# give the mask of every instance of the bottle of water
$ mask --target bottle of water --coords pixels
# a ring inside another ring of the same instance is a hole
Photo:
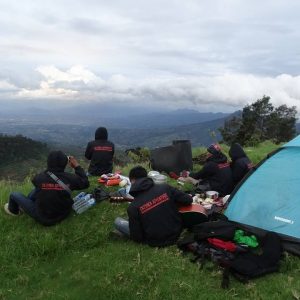
[[[74,202],[79,200],[86,196],[86,193],[84,192],[79,193],[77,196],[76,196],[73,198]]]
[[[75,210],[77,214],[81,214],[82,213],[92,206],[95,205],[96,202],[94,198],[91,198],[92,195],[90,194],[85,194],[85,195],[81,197],[77,200],[75,201],[73,205],[73,209]]]

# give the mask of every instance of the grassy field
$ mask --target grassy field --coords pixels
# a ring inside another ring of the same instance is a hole
[[[232,278],[228,290],[220,289],[221,277],[221,272],[208,262],[201,271],[197,265],[190,262],[188,257],[183,257],[175,246],[159,249],[141,245],[128,241],[110,239],[108,234],[112,228],[114,218],[118,216],[126,216],[126,204],[114,205],[103,201],[81,215],[74,215],[59,225],[49,228],[40,226],[27,216],[13,217],[6,215],[1,209],[0,224],[0,281],[0,299],[300,299],[300,258],[285,254],[281,265],[280,272],[254,280],[245,285]],[[29,179],[20,184],[4,181],[0,182],[0,190],[1,208],[7,200],[10,191],[20,191],[27,194],[32,188]],[[274,144],[266,143],[257,148],[247,149],[247,153],[255,163],[262,159],[266,154],[276,148]],[[96,180],[92,178],[91,190],[97,185]],[[204,149],[194,149],[195,154],[200,152]],[[123,169],[125,175],[131,166]]]

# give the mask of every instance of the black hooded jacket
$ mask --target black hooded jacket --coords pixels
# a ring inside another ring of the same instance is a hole
[[[182,221],[181,216],[178,210],[177,204],[188,205],[192,203],[192,197],[166,184],[159,184],[155,185],[152,179],[145,177],[136,180],[132,185],[130,193],[134,198],[134,201],[129,205],[128,209],[130,236],[134,241],[146,243],[151,246],[165,246],[173,244],[177,241],[182,229]]]
[[[72,190],[80,190],[89,187],[89,182],[84,170],[79,166],[75,168],[75,174],[68,173],[64,171],[68,161],[67,155],[60,151],[53,151],[48,155],[47,170],[35,176],[32,180],[32,182],[36,189],[34,196],[34,198],[36,205],[37,220],[44,225],[53,225],[61,221],[67,217],[71,211],[73,201],[68,193],[47,174],[48,170],[54,174]]]
[[[203,167],[199,172],[190,174],[191,178],[200,179],[209,184],[212,190],[219,192],[220,196],[224,196],[231,193],[233,189],[233,184],[232,173],[229,162],[228,164],[226,155],[221,152],[217,152],[208,157]]]
[[[240,144],[236,143],[231,146],[231,147],[229,151],[229,156],[231,157],[232,163],[231,161],[231,166],[233,177],[234,184],[237,185],[241,179],[245,176],[247,172],[253,168],[253,167],[252,163],[245,153],[243,149]]]
[[[113,168],[114,144],[107,140],[108,136],[106,128],[100,126],[95,133],[95,140],[89,142],[86,148],[85,155],[86,158],[91,161],[89,167],[88,171],[91,175],[100,176],[103,174],[111,173]]]

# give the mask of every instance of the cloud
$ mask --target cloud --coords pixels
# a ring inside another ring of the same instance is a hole
[[[17,94],[19,98],[42,98],[68,100],[113,101],[151,102],[156,106],[169,106],[174,108],[187,107],[209,110],[215,110],[217,106],[218,110],[233,111],[255,101],[265,95],[270,96],[274,105],[279,105],[286,104],[290,106],[295,105],[300,112],[300,76],[293,76],[285,74],[274,77],[249,75],[245,74],[229,73],[217,76],[186,76],[152,77],[133,79],[120,74],[117,74],[104,79],[82,66],[74,66],[64,71],[52,66],[41,66],[36,69],[43,77],[38,89],[27,89],[23,88]]]
[[[0,78],[0,99],[5,98],[9,98],[14,95],[14,94],[18,92],[19,89],[17,87],[6,80],[1,80]]]
[[[0,80],[3,80],[0,98],[15,97],[22,99],[44,99],[106,101],[125,101],[173,107],[188,107],[214,111],[218,110],[233,111],[265,95],[270,95],[275,105],[283,104],[294,105],[300,110],[299,99],[300,41],[299,20],[300,2],[291,0],[265,0],[263,4],[258,0],[249,1],[229,0],[226,4],[221,0],[203,1],[155,0],[151,1],[121,0],[112,1],[96,0],[68,0],[20,1],[13,0],[0,2]]]

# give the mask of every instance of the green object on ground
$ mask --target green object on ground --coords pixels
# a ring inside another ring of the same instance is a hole
[[[247,236],[243,230],[236,230],[235,233],[234,237],[234,241],[239,244],[245,244],[249,246],[249,247],[256,248],[259,244],[256,237],[253,235]]]

